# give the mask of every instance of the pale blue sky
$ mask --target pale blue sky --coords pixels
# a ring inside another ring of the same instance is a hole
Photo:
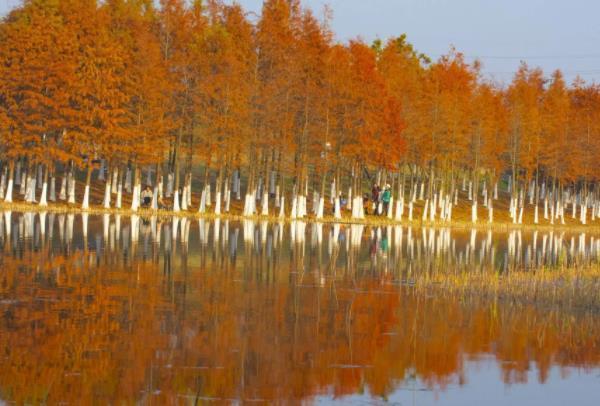
[[[571,80],[578,74],[586,80],[600,82],[600,0],[303,0],[303,4],[313,8],[317,14],[321,14],[323,4],[330,4],[334,14],[333,27],[339,40],[345,40],[359,36],[369,41],[377,37],[383,39],[405,33],[418,50],[436,58],[447,51],[452,44],[470,59],[480,56],[486,75],[500,82],[508,82],[522,59],[533,65],[542,67],[548,74],[557,67],[563,70],[567,79]],[[259,12],[263,0],[237,0],[247,9]],[[4,14],[9,8],[17,4],[19,0],[0,0],[0,14]]]

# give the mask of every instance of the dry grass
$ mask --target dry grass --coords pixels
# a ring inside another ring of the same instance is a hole
[[[460,271],[455,273],[447,272],[420,273],[406,277],[405,282],[413,286],[417,292],[430,294],[439,293],[468,297],[479,296],[529,303],[546,306],[557,306],[582,309],[600,313],[600,263],[578,267],[570,267],[562,266],[554,268],[543,267],[533,270],[514,270],[504,273],[491,271],[475,272],[471,270]]]

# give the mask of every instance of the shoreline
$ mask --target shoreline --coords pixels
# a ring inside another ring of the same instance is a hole
[[[360,225],[377,227],[386,226],[424,227],[462,229],[469,229],[500,231],[560,231],[600,233],[600,225],[542,224],[516,224],[504,222],[491,223],[483,222],[474,223],[454,220],[449,222],[435,221],[424,221],[420,219],[411,221],[405,220],[399,221],[371,216],[364,219],[356,219],[349,217],[344,217],[337,219],[332,216],[328,216],[318,219],[311,215],[301,219],[293,219],[287,216],[283,218],[274,215],[270,216],[255,215],[251,216],[246,216],[239,214],[226,213],[216,214],[208,212],[202,213],[191,211],[174,212],[169,210],[154,210],[141,208],[136,211],[124,208],[119,209],[115,208],[108,209],[98,206],[92,206],[88,209],[66,204],[42,206],[37,204],[22,202],[0,202],[0,210],[5,211],[30,212],[45,212],[102,215],[107,214],[130,216],[136,215],[141,216],[157,216],[163,218],[177,217],[182,218],[205,219],[218,219],[236,221],[250,220],[257,221],[280,222],[289,223],[293,221],[300,221],[308,223],[351,225]]]

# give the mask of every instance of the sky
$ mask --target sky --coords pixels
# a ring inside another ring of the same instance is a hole
[[[533,66],[540,66],[549,77],[554,69],[561,69],[569,83],[578,75],[588,82],[600,82],[600,25],[597,21],[600,11],[600,0],[302,0],[302,4],[313,9],[318,16],[322,15],[323,5],[328,4],[333,11],[333,28],[339,41],[360,37],[369,42],[377,38],[384,40],[405,33],[417,50],[435,59],[444,54],[453,46],[471,61],[476,57],[482,62],[484,76],[500,84],[508,83],[522,60]],[[244,8],[260,13],[262,0],[237,0]],[[4,14],[20,0],[0,0],[0,15]]]

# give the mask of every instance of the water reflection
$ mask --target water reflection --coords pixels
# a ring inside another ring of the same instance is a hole
[[[419,295],[405,285],[415,273],[436,270],[509,271],[513,268],[592,263],[599,260],[600,238],[592,235],[557,232],[520,232],[494,233],[480,230],[458,231],[448,229],[281,223],[174,218],[75,215],[71,214],[3,212],[0,218],[0,309],[3,314],[0,331],[0,398],[17,402],[80,403],[81,399],[95,399],[109,403],[143,401],[167,403],[209,400],[290,401],[326,396],[337,398],[362,392],[385,398],[410,386],[441,390],[458,385],[468,388],[470,379],[465,363],[494,357],[505,383],[525,382],[533,368],[544,383],[553,367],[591,371],[600,365],[600,324],[595,313],[565,313],[481,298],[462,300],[444,295]]]
[[[86,251],[100,260],[113,261],[120,257],[125,265],[132,260],[157,259],[166,253],[175,254],[187,252],[191,249],[201,259],[208,250],[213,257],[234,260],[240,251],[244,253],[251,252],[272,259],[289,252],[301,257],[314,255],[321,261],[334,260],[336,266],[351,267],[368,262],[371,268],[387,272],[392,269],[397,273],[438,269],[491,269],[502,272],[516,267],[523,268],[581,265],[598,262],[600,255],[600,237],[595,235],[573,234],[562,231],[526,232],[518,230],[499,232],[476,230],[467,231],[428,227],[414,228],[397,226],[369,227],[362,225],[333,225],[299,222],[283,223],[255,222],[248,220],[232,223],[226,220],[194,220],[186,218],[163,219],[155,217],[144,218],[137,216],[122,218],[118,215],[105,214],[100,216],[46,213],[13,213],[6,211],[0,217],[0,241],[5,249],[16,251],[35,250],[48,245],[52,252],[68,253],[77,250]]]

